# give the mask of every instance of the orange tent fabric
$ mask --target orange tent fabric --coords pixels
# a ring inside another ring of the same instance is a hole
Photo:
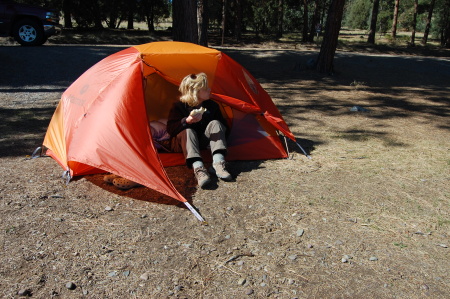
[[[63,94],[49,125],[43,144],[47,154],[54,158],[72,177],[94,173],[111,172],[141,184],[186,203],[188,201],[175,189],[163,167],[185,164],[181,153],[159,153],[152,140],[149,121],[167,118],[169,110],[174,101],[178,101],[178,85],[187,74],[205,72],[208,76],[213,99],[220,104],[231,128],[227,160],[255,160],[287,157],[287,153],[279,139],[277,131],[294,140],[293,136],[278,110],[267,93],[247,70],[221,51],[189,43],[175,42],[155,42],[128,48],[107,57],[96,64],[79,77]]]

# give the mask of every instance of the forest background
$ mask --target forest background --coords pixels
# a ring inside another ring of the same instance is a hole
[[[145,30],[151,33],[164,31],[172,35],[173,39],[193,42],[207,46],[211,35],[219,36],[222,44],[227,39],[239,43],[251,37],[252,41],[264,39],[281,40],[285,38],[295,37],[303,43],[317,42],[326,31],[327,17],[332,13],[337,13],[338,22],[329,25],[328,32],[334,26],[338,33],[341,25],[348,29],[356,29],[365,30],[368,36],[361,41],[371,44],[375,43],[375,33],[392,42],[397,41],[397,31],[410,32],[407,38],[401,38],[410,46],[416,46],[417,32],[421,32],[420,43],[424,45],[430,42],[435,42],[443,47],[450,48],[450,0],[261,0],[257,1],[243,0],[224,0],[220,1],[202,0],[137,0],[133,1],[123,0],[19,0],[15,2],[39,4],[61,10],[64,29],[70,30],[109,29],[114,30]],[[145,23],[147,28],[136,27],[136,23]],[[338,12],[332,11],[334,5],[338,5]]]

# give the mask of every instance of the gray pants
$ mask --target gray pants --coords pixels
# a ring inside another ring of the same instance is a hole
[[[212,155],[217,151],[221,151],[224,155],[226,151],[226,136],[225,134],[226,128],[219,120],[213,120],[208,125],[204,133],[203,134],[199,134],[192,129],[186,129],[181,132],[173,139],[171,148],[173,152],[183,152],[189,167],[192,161],[201,160],[200,150],[207,147],[209,142]]]

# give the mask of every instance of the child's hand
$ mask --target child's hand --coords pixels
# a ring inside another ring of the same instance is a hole
[[[190,124],[195,123],[201,121],[202,117],[203,114],[199,113],[201,114],[194,114],[187,117],[186,122],[186,123]]]
[[[201,108],[192,110],[190,113],[190,114],[186,120],[187,123],[189,124],[199,122],[202,118],[203,113],[207,110],[206,108],[202,107]]]

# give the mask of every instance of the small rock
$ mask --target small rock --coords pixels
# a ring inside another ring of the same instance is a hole
[[[261,288],[262,287],[265,287],[267,284],[264,282],[260,283]]]
[[[128,277],[130,275],[130,271],[128,270],[126,272],[125,270],[122,274],[124,275],[122,276]]]
[[[436,244],[439,246],[444,248],[448,248],[448,245],[444,244]]]
[[[70,290],[72,290],[76,289],[76,285],[72,282],[67,282],[69,283],[66,283],[65,287]]]
[[[293,261],[297,259],[297,255],[293,254],[295,255],[289,255],[288,258]]]
[[[145,273],[141,275],[140,278],[140,279],[144,280],[148,280],[149,278],[149,274],[147,273]]]
[[[312,244],[308,244],[307,247],[308,248],[313,248],[313,245]]]
[[[429,290],[429,286],[425,284],[424,284],[420,287],[424,290]]]
[[[32,293],[30,289],[23,289],[19,290],[17,294],[19,295],[17,296],[25,296],[29,297],[32,296]]]
[[[113,271],[109,273],[108,274],[109,277],[113,277],[117,276],[117,272],[115,271]]]
[[[244,278],[242,278],[238,280],[238,285],[244,285],[246,283],[246,279]]]
[[[300,237],[304,234],[304,230],[303,229],[299,229],[300,230],[297,230],[296,234],[298,234],[296,235]]]
[[[113,208],[109,206],[106,206],[105,209],[105,211],[113,211]]]
[[[51,298],[59,296],[59,293],[57,291],[53,290],[50,292],[50,297],[53,297]]]
[[[249,289],[247,290],[246,291],[246,295],[251,295],[255,292],[254,291],[253,289]]]
[[[377,257],[373,256],[368,259],[371,261],[376,261],[379,259]]]
[[[180,285],[176,285],[178,286],[175,286],[174,290],[177,291],[181,291],[185,288],[184,287]]]
[[[342,264],[343,263],[347,263],[348,261],[348,259],[344,257],[341,259]]]

